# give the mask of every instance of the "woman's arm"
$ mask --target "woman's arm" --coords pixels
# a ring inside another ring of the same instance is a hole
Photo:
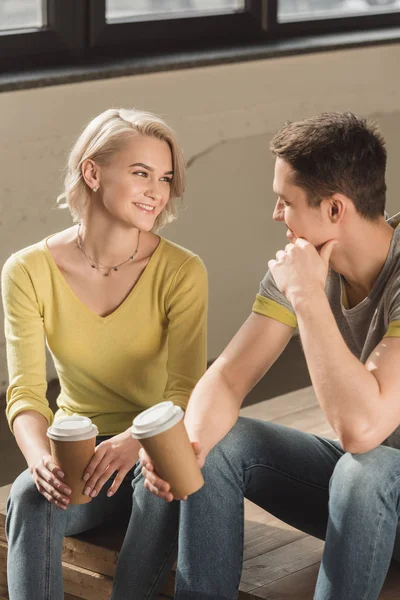
[[[2,292],[5,317],[5,333],[7,348],[7,359],[10,383],[7,392],[7,408],[6,412],[9,423],[14,432],[17,443],[25,458],[39,492],[52,502],[61,508],[66,508],[70,491],[61,481],[62,477],[61,471],[51,458],[49,444],[46,434],[47,427],[52,419],[52,413],[46,398],[45,346],[43,321],[32,281],[25,269],[12,256],[5,264],[2,271]]]
[[[46,433],[48,426],[47,420],[39,413],[35,411],[24,411],[17,414],[14,420],[13,425],[14,432],[17,443],[23,454],[27,462],[29,470],[38,490],[48,501],[53,503],[60,508],[65,509],[69,503],[68,497],[71,493],[71,489],[62,482],[64,474],[52,458],[50,452],[50,445]]]
[[[192,256],[184,262],[176,274],[166,299],[166,312],[168,320],[168,350],[167,369],[168,377],[163,400],[170,400],[185,410],[191,393],[197,382],[205,372],[207,361],[207,320],[208,298],[208,281],[206,268],[200,258],[196,256]]]

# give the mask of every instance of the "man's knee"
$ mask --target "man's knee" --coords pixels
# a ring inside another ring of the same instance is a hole
[[[376,490],[381,491],[385,490],[390,482],[400,478],[400,457],[397,450],[383,446],[380,446],[370,451],[362,454],[353,454],[347,453],[343,455],[337,463],[331,481],[331,493],[336,493],[341,491],[346,494],[353,493],[358,493],[366,498]]]
[[[228,433],[212,450],[207,457],[203,471],[208,477],[212,474],[219,476],[224,475],[225,477],[230,474],[238,474],[242,469],[248,455],[252,455],[255,436],[257,435],[257,421],[250,419],[240,418]]]

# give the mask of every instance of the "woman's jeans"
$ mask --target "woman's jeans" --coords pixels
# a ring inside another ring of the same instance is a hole
[[[244,527],[243,509],[245,497],[284,521],[303,531],[326,541],[315,593],[314,600],[377,600],[394,551],[400,511],[400,451],[382,446],[361,455],[346,454],[338,443],[272,423],[240,418],[236,425],[208,456],[203,471],[205,486],[184,502],[167,503],[145,490],[139,466],[132,481],[133,499],[131,516],[117,565],[112,600],[132,600],[153,599],[173,563],[178,535],[179,548],[175,600],[232,600],[236,598],[242,567]],[[7,528],[9,543],[9,564],[10,600],[62,600],[61,551],[62,537],[94,526],[114,512],[119,513],[123,504],[130,505],[129,484],[111,499],[106,498],[105,491],[88,504],[63,511],[48,503],[38,492],[25,472],[14,482],[8,507]]]
[[[64,536],[80,533],[95,527],[106,521],[129,519],[132,506],[132,485],[134,489],[134,526],[128,525],[127,541],[121,551],[119,562],[131,565],[132,554],[137,554],[139,546],[145,550],[154,551],[153,559],[148,563],[149,556],[138,554],[138,558],[133,566],[134,577],[126,580],[126,587],[118,584],[118,590],[113,592],[113,600],[125,600],[155,597],[158,587],[162,586],[176,558],[176,542],[178,533],[179,502],[168,504],[152,495],[144,488],[140,464],[136,463],[136,468],[129,472],[116,494],[108,499],[106,494],[113,478],[106,483],[100,493],[87,504],[70,506],[65,511],[48,502],[38,491],[28,470],[24,471],[13,483],[7,506],[6,528],[8,541],[8,583],[10,600],[64,600],[62,569],[62,545]],[[152,537],[147,540],[143,537],[137,546],[137,536],[141,536],[140,525],[146,523],[145,534]]]

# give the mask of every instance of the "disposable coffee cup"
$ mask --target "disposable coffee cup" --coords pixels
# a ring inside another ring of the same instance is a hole
[[[51,454],[55,462],[64,473],[65,477],[61,480],[71,489],[70,504],[83,504],[91,501],[92,497],[82,494],[86,484],[83,480],[84,472],[94,453],[96,436],[98,435],[98,430],[97,426],[93,424],[89,418],[76,415],[61,418],[53,423],[47,430],[47,435],[50,440]]]
[[[158,474],[171,485],[171,492],[175,497],[179,498],[192,494],[197,491],[203,486],[204,482],[194,451],[187,434],[183,421],[184,411],[179,406],[175,406],[172,401],[165,401],[157,404],[139,414],[134,420],[131,430],[132,437],[139,440],[152,460]]]

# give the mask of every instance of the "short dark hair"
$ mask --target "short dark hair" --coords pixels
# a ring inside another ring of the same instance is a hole
[[[293,183],[307,191],[308,201],[311,206],[318,206],[324,197],[337,193],[341,193],[351,198],[358,212],[366,219],[373,220],[384,214],[386,195],[385,173],[387,156],[384,139],[377,125],[349,112],[333,112],[295,122],[288,122],[273,138],[270,145],[272,152],[289,163],[293,170]]]

